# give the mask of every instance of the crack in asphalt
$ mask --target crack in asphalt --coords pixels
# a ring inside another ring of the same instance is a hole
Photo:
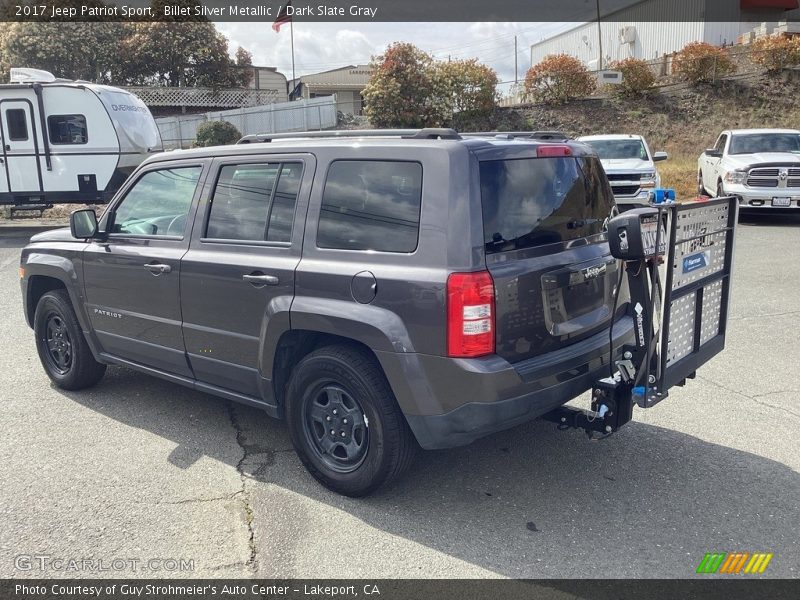
[[[777,394],[786,393],[797,393],[797,390],[790,389],[788,390],[779,390],[751,396],[740,391],[732,389],[724,385],[712,380],[705,376],[697,375],[697,379],[705,381],[719,388],[752,401],[757,404],[766,407],[785,412],[797,418],[800,418],[800,414],[784,407],[773,405],[758,399]]]
[[[243,440],[243,431],[236,415],[234,404],[230,400],[227,404],[228,411],[231,424],[236,433],[236,440],[242,451],[242,455],[236,466],[242,485],[241,490],[235,493],[234,496],[239,495],[243,505],[249,537],[248,541],[249,553],[249,557],[244,566],[254,574],[257,572],[257,551],[253,526],[254,514],[250,501],[246,486],[248,478],[244,470],[244,464],[250,453],[250,447]]]
[[[243,493],[243,489],[231,494],[216,497],[204,498],[192,498],[171,502],[163,502],[159,504],[178,505],[196,503],[203,503],[223,501],[230,501]]]

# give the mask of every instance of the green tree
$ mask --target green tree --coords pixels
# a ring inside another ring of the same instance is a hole
[[[236,62],[228,55],[228,40],[204,17],[192,17],[187,21],[176,22],[162,16],[158,21],[129,23],[101,22],[71,23],[0,23],[0,70],[12,66],[21,66],[45,69],[61,77],[119,84],[215,87],[244,87],[250,82],[251,70],[242,67],[252,62],[252,57],[243,49],[237,51]],[[162,15],[165,4],[195,7],[199,0],[154,0],[151,4],[156,15]],[[60,6],[103,5],[102,0],[54,0]]]
[[[483,116],[491,112],[496,104],[498,78],[496,72],[489,67],[480,63],[475,59],[463,60],[441,61],[434,64],[432,78],[434,82],[435,104],[441,108],[443,122],[450,122],[455,113],[464,113],[464,116]]]
[[[47,70],[60,77],[106,82],[111,81],[116,74],[119,58],[120,40],[125,37],[129,26],[125,23],[92,21],[76,23],[0,22],[0,60],[3,70],[3,78],[7,77],[7,69],[12,66],[38,68]],[[106,6],[101,0],[55,0],[52,4],[61,7]],[[33,0],[28,0],[27,4],[33,4]]]
[[[425,127],[451,125],[455,112],[470,115],[482,115],[491,111],[495,105],[498,78],[494,71],[476,60],[434,61],[432,57],[411,44],[405,43],[395,43],[390,46],[384,54],[373,59],[372,64],[373,74],[363,93],[366,102],[365,113],[375,127]]]
[[[426,53],[409,43],[393,43],[384,54],[373,59],[371,64],[373,73],[362,94],[366,102],[365,113],[375,127],[423,127],[435,125],[440,116],[432,105],[431,93],[432,85],[432,58]]]

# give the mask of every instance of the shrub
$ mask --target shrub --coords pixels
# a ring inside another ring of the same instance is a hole
[[[366,103],[364,111],[374,127],[425,127],[437,124],[438,117],[437,112],[432,105],[431,93],[432,85],[431,73],[432,57],[410,43],[393,43],[384,54],[373,59],[372,64],[373,73],[362,94]]]
[[[703,42],[694,42],[688,44],[676,54],[673,60],[673,72],[682,79],[693,84],[704,82],[712,82],[736,71],[736,67],[725,49]]]
[[[443,126],[452,124],[455,113],[485,116],[495,108],[497,76],[493,70],[475,60],[436,61],[429,55],[409,43],[393,43],[382,56],[374,57],[372,62],[373,74],[362,94],[366,102],[365,113],[374,127],[420,127]]]
[[[535,101],[555,104],[562,103],[570,99],[590,95],[596,88],[596,81],[594,77],[580,60],[566,54],[548,55],[539,63],[530,68],[526,74],[524,82],[525,93],[528,98]]]
[[[656,76],[649,64],[644,59],[628,58],[623,60],[613,62],[609,65],[609,69],[618,70],[622,72],[623,79],[621,84],[612,85],[608,85],[609,91],[619,95],[628,96],[637,96],[643,94],[653,86],[656,80]]]
[[[497,73],[489,67],[480,63],[475,59],[465,60],[442,61],[434,64],[432,78],[434,82],[434,95],[436,103],[441,109],[443,124],[451,121],[454,113],[463,113],[463,117],[480,117],[488,115],[494,109],[497,95],[496,88],[498,81]]]
[[[198,127],[195,142],[195,147],[202,147],[233,144],[237,142],[242,136],[236,127],[231,123],[224,121],[207,121],[202,123]]]
[[[776,72],[782,69],[800,64],[800,39],[796,38],[788,38],[781,35],[774,35],[760,38],[752,44],[752,61],[770,72]]]

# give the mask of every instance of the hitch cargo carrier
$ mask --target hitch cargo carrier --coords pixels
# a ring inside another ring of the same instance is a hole
[[[590,411],[562,407],[542,417],[558,424],[560,428],[582,428],[591,436],[594,431],[609,435],[631,420],[634,404],[648,409],[668,396],[670,387],[685,385],[687,379],[694,379],[697,369],[723,350],[725,343],[738,203],[734,197],[692,203],[665,203],[626,212],[609,220],[608,235],[612,255],[624,262],[624,273],[628,279],[635,336],[635,343],[623,348],[623,358],[615,362],[617,371],[593,385]]]

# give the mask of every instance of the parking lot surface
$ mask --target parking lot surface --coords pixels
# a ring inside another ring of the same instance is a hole
[[[340,497],[319,486],[299,463],[281,423],[252,408],[237,405],[121,368],[110,368],[98,387],[78,394],[54,389],[38,363],[32,334],[22,315],[17,269],[20,249],[34,231],[0,228],[0,415],[0,577],[114,576],[119,577],[565,577],[692,577],[705,552],[770,552],[775,555],[762,577],[800,577],[800,494],[798,326],[800,322],[800,218],[752,217],[739,226],[727,347],[684,388],[675,388],[667,400],[647,411],[636,409],[633,422],[606,440],[590,441],[580,431],[559,432],[551,423],[533,422],[458,449],[422,453],[408,477],[371,497],[359,500]],[[126,567],[102,572],[40,569],[33,555],[67,560],[128,561]],[[165,559],[184,560],[183,572]]]

